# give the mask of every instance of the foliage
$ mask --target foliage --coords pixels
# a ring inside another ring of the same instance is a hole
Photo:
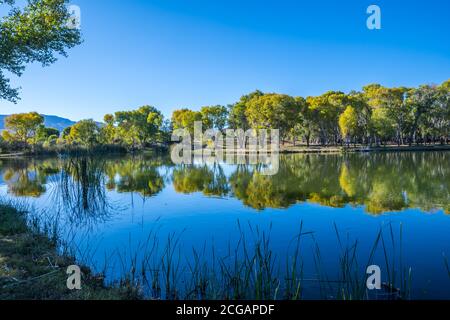
[[[5,120],[6,130],[1,133],[5,144],[16,145],[16,148],[61,146],[68,145],[74,146],[79,145],[85,148],[101,147],[134,150],[169,144],[173,129],[186,129],[193,135],[195,122],[202,122],[203,130],[212,129],[223,131],[227,129],[279,129],[282,141],[303,142],[307,145],[336,146],[350,143],[363,145],[396,144],[400,145],[417,143],[430,144],[447,144],[450,140],[450,79],[440,85],[424,85],[417,88],[407,88],[403,87],[389,88],[376,84],[366,85],[360,92],[354,91],[347,94],[337,91],[329,91],[319,96],[305,98],[273,93],[266,94],[258,91],[242,96],[238,102],[228,107],[219,105],[202,107],[199,112],[185,108],[174,111],[170,120],[164,118],[159,110],[151,106],[143,106],[135,110],[118,112],[105,115],[103,124],[96,123],[91,120],[85,120],[63,130],[61,135],[57,130],[43,127],[43,119],[38,113],[14,114]]]
[[[5,72],[18,76],[22,75],[27,64],[37,62],[45,66],[52,64],[57,60],[57,55],[67,56],[66,50],[80,44],[81,40],[80,30],[68,27],[68,23],[70,16],[67,10],[65,0],[29,0],[26,6],[22,10],[14,5],[15,0],[2,0],[0,4],[8,7],[2,8],[9,12],[2,19],[0,16],[0,100],[5,100],[16,102],[20,96],[17,88],[12,88]]]
[[[182,109],[180,110],[175,110],[172,115],[172,123],[173,129],[188,129],[191,134],[194,132],[194,128],[195,122],[202,121],[202,116],[201,112],[198,112],[187,109]]]
[[[36,140],[39,142],[45,142],[50,138],[57,137],[57,139],[60,135],[60,131],[54,128],[48,128],[43,125],[40,125],[36,132]]]
[[[235,129],[242,129],[245,131],[250,128],[247,118],[246,114],[247,106],[248,102],[254,98],[262,96],[264,94],[258,90],[247,95],[241,96],[240,101],[230,106],[229,107],[229,111],[228,124],[230,128]]]
[[[339,124],[341,132],[344,137],[354,136],[356,133],[358,129],[358,116],[356,111],[352,106],[348,106],[344,112],[340,115],[339,120]]]
[[[91,120],[82,120],[71,127],[69,135],[67,139],[72,143],[80,144],[85,147],[92,147],[98,142],[100,129],[95,121]]]
[[[16,141],[26,143],[34,137],[39,127],[43,124],[44,120],[42,116],[35,112],[30,113],[14,114],[10,116],[5,119],[5,127],[10,131],[3,131],[3,138],[8,141]]]
[[[117,124],[119,138],[126,144],[134,148],[139,145],[144,146],[152,141],[156,141],[159,137],[161,127],[163,123],[163,117],[160,111],[151,106],[143,106],[136,110],[130,111],[115,112],[115,120]]]
[[[247,103],[246,116],[251,127],[255,129],[280,129],[280,137],[286,137],[290,128],[294,127],[298,119],[300,112],[300,106],[296,100],[288,95],[274,94],[266,94],[261,96],[257,96],[253,98]]]
[[[200,112],[202,117],[203,129],[215,129],[223,131],[226,126],[227,122],[228,112],[227,108],[223,106],[217,105],[218,106],[203,107]]]

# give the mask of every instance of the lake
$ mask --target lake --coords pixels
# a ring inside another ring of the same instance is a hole
[[[344,288],[365,285],[366,265],[376,265],[380,267],[384,289],[364,293],[365,297],[384,299],[395,294],[402,298],[425,299],[450,299],[450,275],[445,257],[450,255],[450,152],[392,152],[392,153],[308,155],[281,155],[279,173],[271,177],[260,174],[261,166],[218,163],[214,164],[174,165],[168,156],[160,155],[0,159],[0,193],[2,197],[23,203],[39,216],[39,223],[57,226],[61,237],[79,260],[97,272],[104,272],[109,282],[123,277],[142,278],[148,295],[164,299],[184,297],[201,299],[205,293],[199,289],[190,295],[185,288],[193,280],[195,288],[213,273],[217,276],[217,283],[227,283],[227,292],[233,289],[237,278],[245,277],[245,270],[236,266],[247,266],[249,278],[255,272],[268,281],[260,297],[282,298],[287,287],[301,282],[301,297],[307,299],[337,299]],[[208,298],[223,298],[225,294],[216,288],[209,291]],[[181,287],[172,296],[167,289],[169,277],[172,284]],[[295,278],[286,276],[290,269],[295,269]]]

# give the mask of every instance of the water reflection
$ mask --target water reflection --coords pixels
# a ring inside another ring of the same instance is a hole
[[[130,158],[107,162],[105,173],[106,173],[108,180],[106,184],[106,188],[111,191],[114,190],[120,193],[136,192],[140,194],[144,197],[154,196],[164,189],[165,185],[165,179],[159,171],[158,168],[165,163],[160,159]]]
[[[199,192],[208,197],[233,197],[240,200],[244,205],[257,210],[269,208],[287,208],[299,202],[309,202],[331,207],[343,207],[347,205],[364,206],[367,213],[372,214],[415,208],[428,212],[439,210],[450,213],[450,167],[449,154],[444,152],[424,153],[411,153],[360,154],[340,155],[287,155],[281,157],[279,174],[272,176],[263,175],[260,168],[251,165],[201,164],[190,166],[173,166],[167,156],[84,157],[70,158],[4,160],[0,162],[1,175],[9,193],[16,197],[31,197],[38,198],[47,193],[52,195],[54,203],[66,207],[75,219],[106,219],[115,206],[110,196],[111,192],[124,193],[136,193],[144,198],[156,196],[170,185],[178,193],[189,194]]]
[[[13,195],[19,197],[39,197],[47,191],[46,186],[48,177],[59,172],[58,166],[54,162],[56,161],[49,161],[43,162],[39,161],[20,159],[22,160],[7,161],[5,167],[1,161],[0,166],[2,166],[2,174],[3,180],[8,186],[8,192]]]
[[[211,166],[206,165],[196,166],[181,166],[174,168],[172,176],[174,189],[178,192],[187,194],[197,192],[201,192],[207,196],[218,196],[220,197],[228,195],[230,189],[228,185],[228,180],[221,165],[216,163]]]

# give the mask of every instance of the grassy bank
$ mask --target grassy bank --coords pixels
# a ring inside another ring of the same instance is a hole
[[[349,153],[353,152],[357,153],[374,152],[408,152],[421,151],[450,151],[450,145],[426,145],[406,146],[408,145],[400,146],[395,145],[377,146],[370,147],[366,146],[336,146],[332,147],[312,146],[308,147],[304,146],[298,146],[286,145],[281,147],[279,152],[288,154],[303,153],[340,153],[345,152]]]
[[[0,205],[0,299],[14,300],[18,299],[35,300],[71,300],[134,299],[141,298],[136,289],[132,288],[125,283],[121,283],[108,287],[104,285],[103,276],[92,274],[88,268],[82,266],[82,290],[68,290],[66,284],[68,276],[66,272],[68,266],[77,264],[73,258],[59,253],[57,249],[58,243],[56,235],[52,235],[50,230],[36,226],[39,224],[28,221],[26,211],[21,211],[7,205]]]
[[[3,158],[23,156],[47,156],[68,155],[72,155],[76,156],[80,155],[101,154],[120,154],[154,152],[163,152],[168,150],[168,145],[162,144],[155,144],[132,148],[131,147],[119,144],[95,144],[90,146],[86,146],[81,144],[55,144],[49,145],[37,144],[33,145],[26,143],[11,143],[3,141],[0,141],[0,157]]]

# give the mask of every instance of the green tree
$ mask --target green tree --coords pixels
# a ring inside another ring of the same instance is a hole
[[[63,139],[67,139],[69,137],[72,126],[67,126],[69,127],[64,128],[62,132],[62,137]]]
[[[279,129],[281,138],[286,138],[291,128],[297,123],[300,112],[300,106],[294,98],[287,95],[279,94],[266,94],[261,96],[257,96],[248,102],[247,107],[246,114],[250,127],[254,129]]]
[[[418,88],[412,90],[408,98],[408,102],[411,107],[412,124],[409,137],[409,144],[416,143],[417,141],[417,131],[419,127],[421,121],[424,116],[429,112],[431,112],[438,98],[438,88],[435,86],[423,85]]]
[[[358,115],[356,111],[352,106],[348,106],[344,112],[340,115],[339,120],[339,125],[341,132],[342,136],[346,138],[347,139],[347,143],[349,146],[350,142],[350,139],[355,136],[359,128],[358,125]]]
[[[348,105],[348,97],[342,92],[330,91],[318,97],[308,97],[307,101],[315,127],[315,131],[322,145],[326,145],[331,142],[336,145],[338,142],[340,135],[340,131],[338,121],[340,115],[344,110],[346,105]]]
[[[215,129],[223,131],[227,123],[228,112],[227,108],[223,106],[218,105],[216,106],[212,106],[202,107],[200,113],[201,111],[203,125],[204,129]]]
[[[108,144],[112,144],[115,142],[116,136],[117,131],[115,125],[115,119],[113,115],[112,114],[108,114],[104,116],[104,120],[105,124],[101,129],[100,134],[100,141],[103,143]]]
[[[395,127],[396,125],[393,119],[389,117],[389,112],[387,108],[378,108],[373,111],[371,120],[374,131],[377,137],[381,139],[381,141],[386,141],[395,134]],[[378,145],[378,140],[377,143]]]
[[[40,125],[36,132],[36,141],[41,142],[45,142],[49,139],[47,138],[54,136],[59,137],[60,135],[60,131],[54,128],[48,128],[43,125]]]
[[[7,12],[3,18],[0,17],[0,99],[16,102],[20,96],[17,88],[12,88],[5,72],[18,76],[22,75],[27,64],[37,62],[45,66],[52,64],[57,60],[56,55],[68,56],[66,50],[80,44],[81,40],[80,30],[68,27],[68,23],[70,15],[67,9],[65,0],[29,0],[25,7],[21,9],[14,5],[15,0],[0,0],[0,12]]]
[[[95,121],[90,119],[88,120],[83,120],[78,122],[71,127],[69,137],[71,143],[75,143],[87,147],[92,147],[98,143],[99,134],[100,130],[99,127]]]
[[[142,147],[152,142],[157,142],[160,137],[161,129],[164,120],[161,112],[152,106],[143,106],[136,110],[130,111],[115,112],[115,120],[119,129],[119,136],[128,144],[135,148],[138,143]]]
[[[257,90],[249,94],[242,96],[240,99],[240,101],[230,106],[229,107],[229,111],[228,124],[230,128],[235,129],[242,129],[245,131],[250,128],[246,114],[248,102],[254,98],[264,96],[263,92]]]
[[[185,108],[180,110],[175,110],[172,115],[172,125],[173,129],[188,129],[191,134],[194,132],[194,126],[195,122],[202,121],[202,116],[201,112],[198,112],[190,110]]]
[[[404,87],[394,88],[387,88],[377,84],[373,84],[368,86],[364,87],[364,93],[367,100],[372,109],[382,108],[386,109],[387,116],[394,121],[396,130],[395,137],[390,137],[395,139],[398,145],[404,144],[404,139],[407,129],[410,125],[411,121],[410,113],[410,109],[406,101],[407,96],[410,89]]]
[[[422,134],[422,137],[425,142],[430,141],[434,143],[438,141],[442,144],[448,141],[450,134],[450,81],[446,81],[441,85],[436,88],[436,96],[432,107],[424,114],[419,123],[419,128]]]
[[[5,119],[5,126],[9,131],[4,132],[3,137],[4,135],[5,140],[9,140],[21,142],[25,143],[29,142],[29,140],[34,138],[39,127],[43,124],[44,120],[43,116],[42,116],[36,112],[29,112],[31,113],[14,114],[10,116]]]

